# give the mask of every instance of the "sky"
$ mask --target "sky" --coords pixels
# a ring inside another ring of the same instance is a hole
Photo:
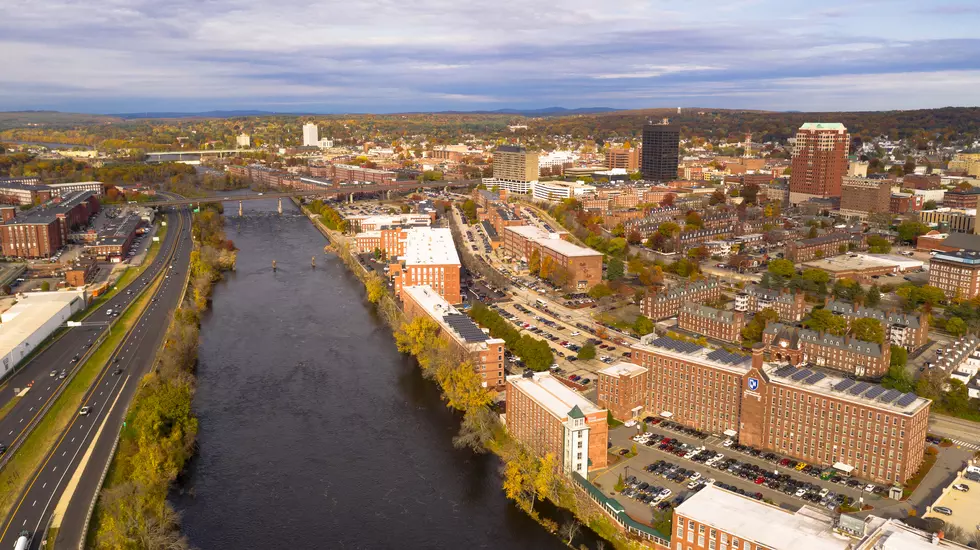
[[[322,113],[601,107],[624,108],[701,107],[815,111],[908,109],[980,105],[980,0],[726,0],[644,1],[622,0],[496,0],[488,3],[454,0],[152,0],[0,0],[0,110],[46,109],[93,113],[111,113],[256,109],[283,112]]]

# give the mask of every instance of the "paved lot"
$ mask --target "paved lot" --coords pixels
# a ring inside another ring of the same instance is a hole
[[[961,528],[967,533],[975,532],[980,524],[980,483],[963,479],[958,483],[970,488],[967,492],[951,489],[937,501],[934,501],[936,505],[950,509],[951,515],[942,514],[933,510],[923,516],[926,517],[935,517]]]

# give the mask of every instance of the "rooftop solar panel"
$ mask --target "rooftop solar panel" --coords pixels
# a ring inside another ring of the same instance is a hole
[[[793,380],[800,381],[814,373],[808,369],[802,369],[792,375],[791,377]]]
[[[816,373],[808,377],[804,382],[807,384],[813,384],[827,377],[824,373]]]
[[[895,404],[900,407],[904,407],[909,405],[913,403],[917,399],[917,395],[913,393],[907,393],[898,398]]]
[[[779,377],[785,378],[790,376],[796,371],[796,367],[792,365],[785,365],[777,370],[774,374]]]
[[[852,395],[859,395],[871,387],[871,384],[864,382],[859,382],[847,391]]]
[[[889,403],[893,401],[902,395],[902,392],[892,389],[888,389],[884,394],[879,397],[879,401],[885,403]]]
[[[486,341],[488,337],[468,316],[460,314],[448,314],[443,317],[444,321],[467,342],[479,342]]]
[[[833,389],[837,391],[844,391],[855,383],[855,381],[850,379],[843,379],[835,385]]]
[[[885,392],[885,388],[875,385],[865,393],[864,397],[871,399],[873,399]]]

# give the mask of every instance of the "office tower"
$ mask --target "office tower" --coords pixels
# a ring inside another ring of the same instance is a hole
[[[797,204],[812,198],[821,198],[840,197],[842,180],[848,169],[849,134],[842,123],[806,123],[801,126],[796,135],[791,168],[790,191],[790,203]]]
[[[651,181],[666,182],[677,178],[678,168],[679,128],[669,125],[665,118],[662,124],[648,124],[643,128],[641,159],[641,171],[644,178]]]
[[[310,122],[303,125],[303,146],[319,146],[318,128],[315,123]]]

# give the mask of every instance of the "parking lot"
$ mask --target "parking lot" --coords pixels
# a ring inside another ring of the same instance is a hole
[[[895,503],[885,497],[886,488],[822,470],[775,454],[744,448],[716,437],[683,428],[675,424],[648,417],[647,437],[638,436],[636,426],[610,430],[611,452],[622,455],[636,445],[637,455],[621,462],[596,479],[610,496],[620,473],[626,477],[635,476],[640,486],[645,481],[648,485],[646,492],[634,486],[632,497],[627,494],[621,501],[631,515],[636,512],[641,520],[648,517],[650,506],[658,506],[664,501],[650,498],[650,486],[671,489],[671,502],[699,488],[698,484],[709,480],[722,487],[749,496],[770,501],[782,507],[794,510],[805,504],[833,509],[840,505],[864,502],[875,507],[886,506]]]

